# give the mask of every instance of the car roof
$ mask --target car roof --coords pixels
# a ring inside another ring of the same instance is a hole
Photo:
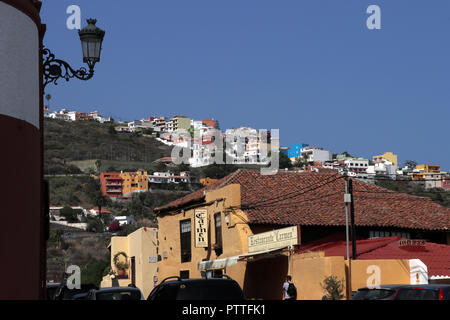
[[[140,289],[139,288],[131,287],[125,286],[127,287],[112,287],[100,288],[94,291],[99,292],[106,292],[123,291],[139,291],[140,293]]]
[[[161,284],[170,283],[177,283],[196,282],[198,283],[203,282],[223,282],[230,281],[235,282],[235,280],[227,278],[189,278],[191,279],[186,279],[170,280],[162,282]]]
[[[398,289],[396,288],[408,289],[420,287],[420,288],[429,289],[450,288],[450,284],[419,284],[413,285],[409,284],[394,284],[392,285],[381,285],[373,288],[365,287],[358,289],[359,290],[366,290],[387,289]]]
[[[85,296],[89,293],[85,292],[82,292],[84,293],[79,293],[74,295],[73,297]]]
[[[383,285],[372,287],[371,288],[367,287],[360,288],[357,290],[368,290],[385,289],[395,289],[406,285],[397,284],[393,284],[391,285]]]
[[[446,288],[450,288],[450,284],[417,284],[415,285],[406,285],[401,287],[404,288],[409,289],[413,288],[417,288],[432,289]]]

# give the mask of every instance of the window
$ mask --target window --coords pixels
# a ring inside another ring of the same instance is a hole
[[[369,231],[369,238],[391,237],[396,236],[400,236],[403,238],[409,239],[410,238],[410,234],[408,232],[392,231],[379,231],[371,230],[373,231]]]
[[[180,273],[180,278],[183,279],[189,279],[189,270],[181,270]]]
[[[222,236],[221,217],[221,212],[214,214],[215,228],[215,234],[216,244],[218,248],[216,251],[216,254],[219,255],[222,253]]]
[[[189,218],[188,220],[184,220],[180,221],[180,240],[181,258],[181,262],[190,262],[191,260],[191,221]]]

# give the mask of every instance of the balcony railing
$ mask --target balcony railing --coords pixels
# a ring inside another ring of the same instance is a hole
[[[119,182],[108,182],[107,181],[106,186],[120,186],[123,184]]]
[[[120,193],[123,191],[120,189],[107,189],[106,192],[109,193]]]

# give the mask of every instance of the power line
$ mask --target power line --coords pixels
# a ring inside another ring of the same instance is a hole
[[[422,183],[432,181],[443,181],[443,179],[424,179],[412,180],[414,179],[409,180],[395,179],[391,179],[386,177],[382,177],[380,178],[369,178],[370,180],[379,181],[383,181],[402,182],[407,182],[405,183],[412,182],[420,182]],[[352,177],[350,178],[361,179],[365,179],[363,178]]]
[[[267,202],[276,201],[279,199],[283,199],[283,197],[286,197],[295,194],[297,194],[302,191],[306,190],[312,186],[313,185],[310,185],[306,187],[299,190],[294,191],[283,195],[272,198],[267,199],[256,202],[251,202],[246,205],[250,206],[256,204],[263,204]],[[254,182],[258,184],[260,186],[264,188],[268,187],[267,186],[260,183],[256,178],[252,176]],[[339,174],[337,173],[332,176],[325,179],[325,181],[329,180],[331,178],[338,176]]]
[[[414,195],[416,194],[412,194],[404,192],[400,192],[391,190],[381,191],[370,191],[366,190],[362,191],[363,190],[357,191],[356,190],[353,192],[362,193],[377,193],[394,194],[405,194]],[[450,196],[450,192],[446,191],[437,191],[433,192],[429,191],[431,192],[422,192],[425,193],[448,193]]]
[[[259,202],[254,205],[254,203],[247,204],[247,207],[258,207],[262,205],[272,205],[278,202],[280,202],[300,196],[310,192],[318,189],[324,186],[337,180],[342,178],[343,177],[338,177],[334,179],[325,183],[321,184],[311,188],[311,186],[298,190],[295,192],[289,193],[285,195],[276,197],[276,198],[264,200]]]
[[[434,202],[432,198],[428,197],[423,197],[411,195],[411,197],[402,197],[402,195],[400,195],[393,197],[377,197],[376,195],[370,196],[372,195],[365,195],[361,196],[355,197],[354,196],[355,200],[371,199],[382,200],[403,201],[430,201]]]
[[[330,194],[322,195],[324,196],[314,198],[301,200],[287,203],[279,204],[277,206],[278,208],[282,208],[288,206],[296,205],[300,203],[309,202],[319,200],[321,200],[325,198],[329,198],[335,195],[341,195],[344,193],[342,192],[337,192],[335,193]],[[249,208],[245,207],[245,209],[257,209],[261,208],[268,207],[272,206],[272,204],[271,204],[260,205],[262,206],[251,207]]]
[[[280,196],[276,197],[276,198],[264,200],[257,203],[255,202],[247,204],[244,206],[241,205],[242,208],[251,209],[260,207],[264,205],[273,205],[277,203],[300,196],[318,189],[326,185],[343,178],[343,175],[332,180],[322,184],[316,186],[307,190],[304,190],[308,188],[305,188],[301,189],[302,192],[297,191],[293,193],[287,194],[289,195]]]
[[[336,174],[327,178],[321,183],[317,185],[310,185],[304,188],[282,195],[260,201],[256,201],[238,206],[229,207],[235,209],[242,209],[244,210],[270,207],[278,204],[278,207],[286,207],[296,205],[300,203],[310,202],[320,200],[331,197],[338,194],[342,194],[342,192],[333,193],[314,198],[287,202],[287,200],[302,196],[306,194],[345,177],[345,176],[337,172]],[[367,199],[392,200],[419,201],[432,200],[430,197],[404,193],[387,189],[386,191],[353,190],[356,193],[383,194],[390,195],[393,197],[386,198],[361,196],[356,196],[355,200]],[[258,179],[252,176],[253,181],[260,186],[266,188],[267,186],[262,184]],[[393,180],[389,179],[389,181],[402,182],[410,182],[416,180]],[[446,191],[441,192],[429,191],[426,193],[446,193]],[[407,197],[402,197],[402,195],[410,195]]]

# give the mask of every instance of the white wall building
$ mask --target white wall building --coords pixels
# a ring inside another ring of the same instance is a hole
[[[172,120],[167,120],[165,123],[165,131],[168,132],[174,132],[174,121]]]
[[[70,121],[76,121],[76,117],[77,113],[76,111],[71,111],[67,113],[68,116]]]
[[[119,223],[119,226],[128,225],[137,225],[137,223],[133,216],[115,216],[114,219],[116,221]]]
[[[421,172],[419,170],[414,170],[419,172],[413,173],[413,177],[414,181],[419,181],[418,184],[420,184],[423,188],[427,190],[437,188],[442,188],[442,178],[444,175],[444,173],[434,173],[430,172],[430,173]]]
[[[330,151],[324,150],[321,148],[306,146],[301,149],[301,156],[306,158],[308,162],[318,162],[323,163],[328,161],[332,161],[332,154]]]
[[[179,176],[171,172],[155,172],[151,175],[148,176],[148,179],[149,183],[191,183],[192,178],[189,172],[185,171],[187,172],[180,172]]]
[[[215,147],[214,144],[204,144],[196,142],[192,143],[191,156],[189,159],[189,165],[192,167],[200,167],[209,165],[214,163],[214,158],[213,156],[215,151]]]
[[[376,163],[372,166],[368,166],[367,171],[368,176],[369,178],[382,177],[386,177],[394,180],[396,179],[397,169],[395,165],[391,162],[383,159],[381,162]]]
[[[351,172],[360,173],[367,173],[367,170],[369,166],[369,161],[368,159],[356,158],[352,158],[350,159],[346,159],[344,162],[345,167]]]
[[[66,109],[61,109],[63,110],[53,112],[49,114],[49,118],[57,119],[62,120],[69,121],[71,120]]]
[[[268,139],[263,140],[258,130],[246,127],[239,127],[241,128],[228,129],[225,133],[225,151],[227,159],[226,158],[227,163],[236,164],[269,164],[268,154],[270,147]],[[265,147],[265,154],[263,154],[263,147]]]
[[[217,151],[216,148],[215,141],[223,141],[224,139],[223,134],[220,130],[206,126],[202,121],[190,121],[194,126],[194,136],[191,142],[191,156],[189,160],[189,165],[192,167],[200,167],[209,165],[214,163],[214,157]],[[223,142],[222,144],[222,153],[223,151]]]
[[[89,113],[89,115],[93,117],[93,119],[101,123],[108,122],[110,122],[112,120],[111,117],[104,117],[100,116],[98,111],[94,111]]]

